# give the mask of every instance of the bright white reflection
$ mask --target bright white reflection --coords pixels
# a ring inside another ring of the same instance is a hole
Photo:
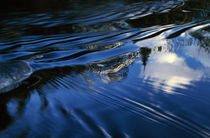
[[[164,53],[160,54],[158,55],[161,55],[157,58],[157,62],[162,63],[177,64],[179,64],[183,62],[183,59],[178,57],[173,53],[167,53],[163,54]]]
[[[166,39],[165,38],[164,34],[160,34],[162,35],[159,35],[155,37],[149,39],[145,39],[140,41],[136,43],[134,43],[138,46],[143,47],[141,46],[149,48],[154,48],[160,46],[164,47],[168,47],[168,43]]]
[[[168,93],[175,93],[175,88],[180,88],[185,89],[187,85],[192,85],[192,82],[201,80],[201,78],[206,79],[204,78],[210,79],[210,53],[209,44],[210,36],[209,29],[210,23],[198,26],[192,28],[188,31],[183,33],[179,36],[175,38],[170,39],[166,39],[168,32],[170,35],[170,30],[157,36],[153,37],[149,39],[142,40],[134,43],[140,47],[145,47],[151,49],[149,54],[144,57],[150,57],[147,59],[143,62],[147,61],[146,65],[140,74],[141,79],[142,77],[146,82],[151,82],[153,86],[157,89],[161,89]],[[182,57],[178,56],[175,52],[179,53],[181,50]],[[195,64],[200,63],[197,65]]]
[[[146,80],[153,80],[153,81],[152,85],[157,89],[162,89],[166,92],[171,94],[174,93],[174,88],[180,88],[184,89],[186,84],[187,85],[191,84],[191,81],[196,81],[200,80],[203,74],[203,72],[189,68],[182,57],[178,57],[175,53],[168,53],[170,52],[161,53],[163,52],[159,53],[151,54],[148,62],[144,71],[141,72],[140,77],[142,77]]]
[[[210,23],[202,25],[201,25],[194,27],[188,31],[191,33],[198,31],[203,28],[210,26]]]

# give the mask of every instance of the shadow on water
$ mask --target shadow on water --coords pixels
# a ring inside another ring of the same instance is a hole
[[[3,93],[0,95],[1,103],[1,119],[0,117],[1,121],[1,130],[4,129],[9,126],[12,121],[12,119],[9,114],[7,110],[7,104],[10,100],[15,99],[17,99],[18,103],[18,111],[19,113],[23,112],[28,100],[29,100],[31,93],[33,93],[33,89],[35,89],[36,88],[39,93],[39,94],[43,101],[42,101],[44,105],[42,106],[47,106],[48,104],[48,102],[43,91],[41,91],[41,87],[46,84],[49,83],[56,88],[57,87],[59,87],[59,81],[55,79],[61,76],[61,78],[65,76],[70,74],[72,72],[78,73],[83,70],[85,69],[81,67],[74,68],[68,67],[65,68],[59,68],[42,70],[41,72],[38,71],[31,75],[31,77],[25,80],[18,88],[7,93]],[[64,85],[69,88],[71,87],[71,84],[65,83],[67,84],[63,84],[61,81],[60,84],[60,85]],[[54,82],[57,81],[58,83]]]
[[[5,15],[1,13],[0,30],[0,58],[2,74],[7,74],[8,79],[15,75],[6,70],[11,63],[27,62],[32,72],[18,82],[18,86],[12,87],[10,92],[0,93],[0,137],[68,137],[85,137],[89,136],[102,137],[188,137],[210,137],[209,120],[210,112],[209,107],[210,103],[208,99],[210,95],[209,90],[210,74],[209,33],[209,4],[208,0],[164,1],[128,1],[97,1],[93,0],[81,1],[62,0],[62,1],[52,0],[49,5],[49,0],[39,1],[30,1],[20,0],[13,3],[8,2],[0,6]],[[5,81],[0,79],[2,85]]]

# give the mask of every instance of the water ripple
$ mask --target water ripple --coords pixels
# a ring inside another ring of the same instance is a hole
[[[68,136],[77,137],[169,137],[210,137],[209,118],[210,114],[209,107],[210,103],[208,99],[210,95],[209,89],[210,75],[209,55],[210,51],[209,40],[210,33],[209,24],[209,2],[205,0],[191,0],[137,1],[133,0],[119,1],[92,1],[88,2],[80,1],[59,2],[63,6],[55,8],[55,0],[50,4],[34,9],[36,1],[26,3],[29,7],[23,7],[18,1],[14,3],[21,6],[7,11],[1,4],[0,23],[0,51],[1,75],[8,77],[0,80],[0,87],[7,79],[11,81],[11,86],[15,83],[14,76],[22,78],[8,93],[0,93],[0,137],[47,137],[64,137]],[[21,74],[24,69],[18,67],[16,63],[26,63],[30,70],[30,74]],[[4,68],[14,69],[13,74]]]

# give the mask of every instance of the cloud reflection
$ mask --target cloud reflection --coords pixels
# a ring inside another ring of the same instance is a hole
[[[175,37],[171,39],[166,39],[166,33],[161,34],[155,37],[145,40],[136,42],[136,45],[149,48],[151,52],[148,56],[147,63],[144,63],[143,57],[142,55],[142,60],[144,68],[140,74],[140,77],[144,79],[147,82],[151,82],[155,89],[159,89],[163,90],[168,93],[173,94],[177,88],[186,89],[186,85],[192,85],[192,82],[199,81],[203,78],[209,78],[209,71],[210,65],[209,58],[210,60],[209,43],[209,24],[205,24],[207,25],[203,25],[196,27],[192,28],[187,32],[183,33],[179,36]]]
[[[185,85],[190,85],[192,81],[196,81],[200,80],[203,75],[203,72],[199,70],[195,70],[187,66],[186,62],[185,62],[184,58],[178,56],[177,54],[168,52],[166,53],[161,53],[151,54],[149,61],[144,72],[141,72],[140,77],[144,78],[145,81],[149,80],[153,80],[152,81],[153,86],[157,89],[162,89],[166,92],[170,94],[176,93],[174,91],[175,88],[179,88],[186,89]]]

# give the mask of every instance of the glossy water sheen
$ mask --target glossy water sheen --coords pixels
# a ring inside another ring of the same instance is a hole
[[[158,0],[154,1],[134,0],[96,0],[33,0],[29,1],[23,0],[9,0],[5,4],[1,4],[0,21],[0,74],[18,76],[18,87],[11,81],[10,85],[12,90],[5,93],[0,93],[0,137],[124,137],[158,137],[163,138],[176,137],[210,137],[210,23],[209,19],[210,11],[210,2],[206,0]],[[7,79],[1,79],[0,85]],[[18,66],[24,63],[28,66]],[[19,71],[19,76],[15,73]]]

